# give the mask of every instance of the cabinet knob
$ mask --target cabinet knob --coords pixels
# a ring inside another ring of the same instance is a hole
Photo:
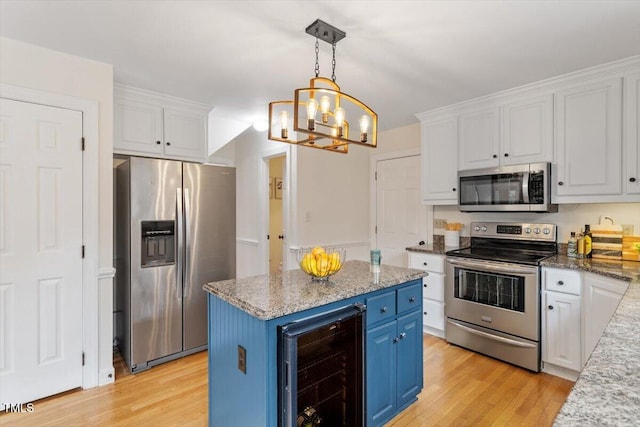
[[[158,140],[157,142],[156,140],[156,144],[160,145],[161,143],[162,142]]]
[[[497,158],[498,156],[495,154],[492,155],[493,158]]]
[[[400,340],[400,338],[398,337],[394,337],[393,341],[394,343],[398,343]]]
[[[387,311],[387,307],[385,306],[384,308],[383,306],[380,310],[381,313],[386,313]]]
[[[424,315],[428,315],[427,314],[426,310],[425,312],[423,312]]]
[[[561,286],[564,285],[564,282],[561,280],[556,283]]]
[[[166,145],[169,146],[172,144],[170,142],[166,142]]]
[[[402,332],[399,337],[400,339],[404,339],[406,337],[406,333]]]
[[[555,309],[554,308],[552,305],[548,305],[548,309],[551,310]]]
[[[453,188],[452,191],[455,192],[456,190],[456,188]]]
[[[409,300],[410,303],[416,302],[414,301],[416,300],[415,297],[410,297]]]
[[[558,184],[559,185],[561,186],[564,185],[563,181],[559,181]]]
[[[422,285],[426,288],[427,286],[427,284]]]
[[[631,177],[630,179],[629,177],[629,182],[636,182],[636,178],[635,177]]]
[[[427,262],[423,262],[423,265],[426,266],[429,264]]]
[[[508,153],[504,153],[504,157],[509,157],[509,154]]]

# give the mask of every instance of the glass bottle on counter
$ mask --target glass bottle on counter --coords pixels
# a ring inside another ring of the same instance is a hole
[[[571,236],[569,240],[568,239],[567,250],[567,257],[573,258],[577,258],[578,254],[577,240],[575,232],[571,232]]]
[[[582,233],[578,236],[577,241],[577,258],[584,258],[585,256],[585,244],[584,239]]]

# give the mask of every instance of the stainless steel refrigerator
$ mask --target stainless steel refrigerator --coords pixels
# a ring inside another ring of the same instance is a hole
[[[116,329],[120,350],[132,373],[141,371],[157,364],[206,349],[207,343],[207,308],[206,293],[201,287],[208,282],[235,278],[235,168],[145,158],[131,157],[115,169],[116,307],[118,311]]]

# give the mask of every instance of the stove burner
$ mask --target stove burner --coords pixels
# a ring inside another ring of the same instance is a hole
[[[453,250],[446,252],[447,256],[531,265],[538,265],[544,259],[557,254],[557,239],[554,225],[546,224],[485,223],[484,223],[471,223],[471,247]],[[533,236],[529,238],[523,236],[521,230],[532,229],[544,229],[542,228],[553,229],[553,234],[549,233],[544,240]],[[506,238],[504,230],[520,230],[519,235],[512,239]]]

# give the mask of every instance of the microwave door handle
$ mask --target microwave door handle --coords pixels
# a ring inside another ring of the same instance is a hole
[[[524,174],[523,172],[522,187],[523,201],[526,206],[530,203],[529,196],[529,176],[530,176],[529,172],[525,172]]]
[[[479,197],[478,188],[477,190],[477,185],[474,185],[475,195],[475,204],[478,205],[480,204]]]

